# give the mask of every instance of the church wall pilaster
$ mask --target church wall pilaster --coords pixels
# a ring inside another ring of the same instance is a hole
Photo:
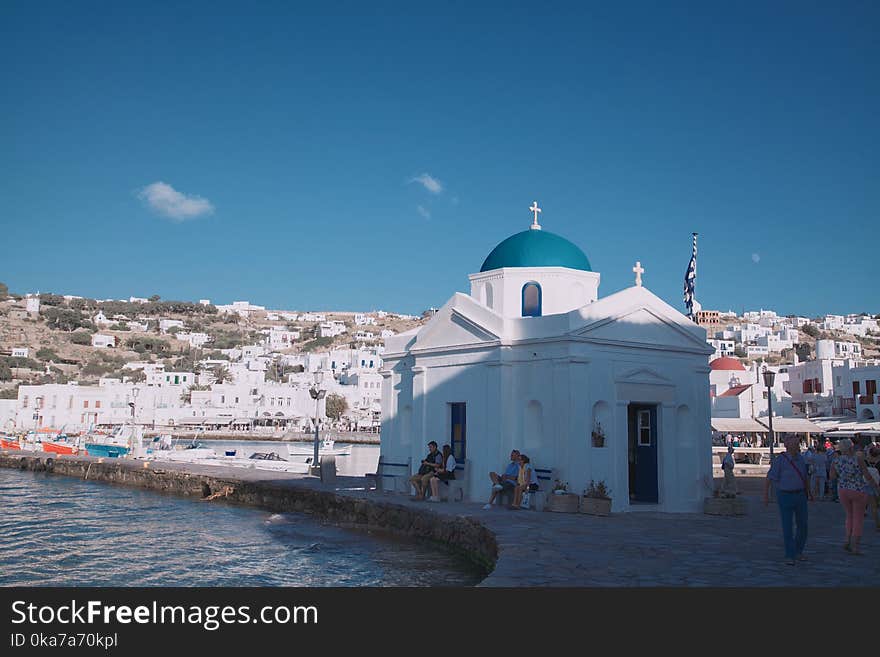
[[[681,465],[680,460],[684,455],[679,447],[679,438],[676,425],[676,405],[673,401],[660,404],[658,423],[661,429],[658,438],[658,447],[661,458],[658,459],[658,480],[659,504],[661,508],[670,509],[678,506],[680,493],[679,488],[680,482],[678,471]]]

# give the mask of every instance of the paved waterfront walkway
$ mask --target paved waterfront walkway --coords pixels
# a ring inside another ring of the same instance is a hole
[[[486,586],[763,586],[880,586],[880,534],[867,519],[861,558],[843,551],[844,513],[839,503],[815,502],[810,505],[808,544],[805,553],[809,561],[790,566],[785,564],[781,528],[777,506],[772,502],[766,509],[760,499],[759,479],[745,495],[748,503],[748,515],[738,517],[640,512],[614,514],[608,517],[499,509],[484,512],[480,505],[435,504],[438,513],[463,513],[480,521],[495,533],[500,550],[496,568],[482,584]]]
[[[732,517],[697,514],[673,514],[644,511],[612,514],[608,517],[528,511],[514,511],[498,507],[487,511],[479,504],[417,502],[404,495],[364,491],[364,478],[340,477],[335,486],[325,485],[313,477],[248,472],[249,477],[335,491],[339,494],[375,498],[411,507],[417,506],[427,513],[463,515],[479,521],[495,533],[499,554],[495,569],[480,586],[598,586],[621,587],[652,586],[689,587],[695,586],[790,587],[880,586],[880,534],[867,517],[862,542],[863,556],[852,556],[844,550],[844,509],[837,503],[822,500],[809,504],[808,561],[791,566],[785,564],[780,520],[775,501],[766,508],[761,501],[763,478],[738,478],[738,484],[748,504],[747,516]]]
[[[729,517],[698,514],[668,514],[646,511],[613,514],[609,517],[529,511],[512,511],[504,508],[482,509],[482,504],[417,502],[404,495],[365,490],[365,477],[339,477],[335,485],[324,484],[316,477],[219,466],[152,462],[151,468],[202,474],[233,481],[270,482],[274,485],[313,489],[418,508],[426,514],[443,514],[470,517],[495,533],[499,554],[494,571],[480,584],[484,586],[607,586],[611,587],[666,586],[805,587],[880,586],[880,532],[875,530],[872,519],[866,518],[862,548],[865,556],[852,556],[844,550],[844,513],[840,504],[824,501],[810,503],[809,536],[805,553],[809,560],[790,567],[784,563],[781,527],[775,502],[766,508],[760,501],[763,478],[738,478],[739,488],[748,504],[747,516]]]

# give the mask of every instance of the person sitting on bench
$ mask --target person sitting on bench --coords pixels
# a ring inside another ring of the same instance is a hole
[[[410,478],[410,482],[416,490],[415,499],[424,500],[430,480],[434,475],[436,471],[443,463],[442,456],[435,441],[430,441],[428,444],[429,451],[426,457],[422,462],[417,473]]]
[[[440,482],[447,486],[449,480],[455,479],[456,461],[452,453],[451,445],[443,445],[442,452],[442,464],[431,478],[430,483],[432,495],[428,502],[440,502],[439,487]]]
[[[513,494],[516,486],[520,465],[520,451],[513,449],[510,454],[510,462],[501,476],[494,472],[490,472],[489,475],[493,484],[491,494],[488,502],[483,508],[487,510],[492,508],[492,505],[497,497],[501,496],[505,493]]]
[[[514,490],[514,499],[513,504],[509,507],[510,509],[519,510],[522,503],[523,495],[527,492],[537,491],[539,487],[535,470],[530,464],[530,459],[526,454],[520,454],[520,468],[516,486]]]

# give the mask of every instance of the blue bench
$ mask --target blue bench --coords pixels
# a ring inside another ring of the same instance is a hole
[[[365,477],[374,479],[374,489],[378,492],[392,492],[405,493],[409,491],[409,482],[411,463],[411,458],[407,458],[405,462],[395,462],[387,461],[380,455],[376,473],[366,473]]]

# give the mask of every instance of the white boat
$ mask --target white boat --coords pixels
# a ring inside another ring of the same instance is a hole
[[[218,458],[215,450],[206,446],[194,439],[190,442],[185,444],[175,444],[172,436],[168,435],[156,436],[147,447],[142,457],[147,459],[182,462],[202,462],[206,459]]]
[[[346,445],[339,448],[335,448],[335,442],[331,439],[324,439],[319,446],[319,457],[324,455],[345,456],[350,455],[351,451],[351,445]],[[314,456],[314,444],[301,443],[294,445],[288,445],[288,455],[292,457],[310,456]]]
[[[289,460],[282,457],[275,452],[257,452],[252,454],[247,458],[224,456],[216,456],[215,458],[201,459],[197,463],[207,465],[217,465],[250,469],[263,470],[304,474],[308,474],[310,465],[310,458]]]

